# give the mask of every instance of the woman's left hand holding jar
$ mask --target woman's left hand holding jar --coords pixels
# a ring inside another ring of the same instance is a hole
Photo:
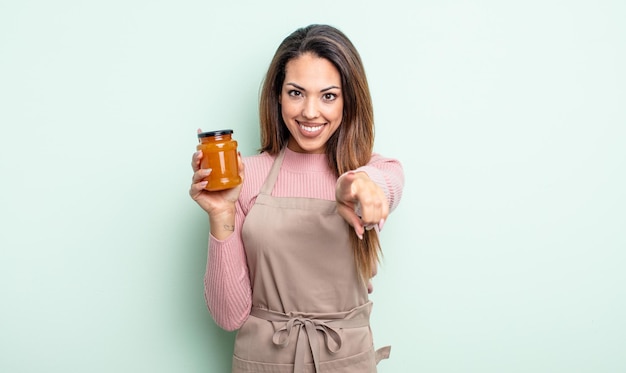
[[[204,210],[208,213],[209,217],[211,234],[217,239],[222,240],[226,238],[234,231],[235,217],[235,205],[239,197],[243,182],[234,188],[215,191],[209,191],[205,189],[207,183],[204,179],[211,173],[211,169],[201,169],[201,161],[203,156],[202,151],[197,151],[193,154],[191,163],[193,172],[192,183],[189,192],[191,198]],[[238,152],[237,159],[240,178],[243,180],[244,176],[244,165],[240,154]],[[202,131],[198,130],[199,134]]]

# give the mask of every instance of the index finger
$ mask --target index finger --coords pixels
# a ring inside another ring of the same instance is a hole
[[[201,161],[203,154],[201,150],[199,150],[194,153],[193,153],[191,165],[194,173],[200,169]]]
[[[194,173],[200,169],[200,161],[202,157],[203,153],[199,150],[193,154],[192,159],[191,166],[192,164],[192,169]],[[203,133],[202,132],[201,127],[197,129],[197,134]]]

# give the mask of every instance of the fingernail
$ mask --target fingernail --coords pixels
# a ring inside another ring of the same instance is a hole
[[[357,236],[360,240],[363,240],[363,235],[358,232],[356,226],[354,229]]]
[[[382,231],[383,227],[385,223],[385,219],[383,219],[385,218],[381,219],[378,225],[378,230],[381,231]]]

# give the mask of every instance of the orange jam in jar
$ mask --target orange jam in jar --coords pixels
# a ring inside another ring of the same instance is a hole
[[[238,173],[237,143],[232,137],[233,130],[228,129],[215,131],[199,133],[198,135],[199,143],[196,148],[204,153],[201,160],[201,168],[205,169],[209,168],[212,170],[209,176],[203,180],[209,181],[205,189],[211,191],[215,191],[227,189],[235,187],[243,182]]]

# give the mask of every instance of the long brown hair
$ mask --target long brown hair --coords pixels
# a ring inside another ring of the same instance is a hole
[[[365,72],[359,53],[343,32],[329,25],[310,25],[295,31],[283,40],[277,49],[269,67],[261,89],[259,105],[261,136],[261,152],[267,152],[273,155],[278,153],[286,145],[289,138],[289,132],[282,117],[279,100],[285,77],[285,67],[289,61],[306,53],[311,53],[316,56],[327,59],[337,68],[341,76],[342,92],[344,102],[342,123],[326,144],[326,153],[330,167],[337,176],[367,164],[371,159],[374,142],[374,126],[373,107]],[[358,271],[364,281],[370,278],[381,255],[380,245],[377,233],[373,230],[366,231],[361,241],[351,228],[350,238]]]

